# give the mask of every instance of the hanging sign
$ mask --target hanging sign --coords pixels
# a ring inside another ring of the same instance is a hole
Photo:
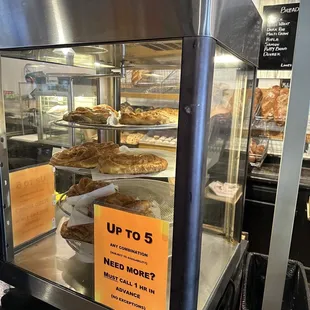
[[[292,66],[294,51],[295,41],[297,26],[299,7],[298,2],[293,4],[289,4],[266,6],[263,9],[263,18],[264,20],[262,32],[259,65],[259,70],[291,70]]]
[[[166,298],[167,284],[168,262],[169,223],[161,220],[125,212],[106,207],[95,205],[94,227],[95,233],[94,247],[95,265],[95,300],[106,306],[116,310],[134,310],[138,309],[151,310],[166,309],[167,302]]]
[[[54,204],[55,182],[53,167],[49,165],[44,165],[40,166],[28,168],[9,173],[10,183],[11,206],[12,214],[12,220],[13,240],[14,246],[17,246],[43,234],[55,228],[55,208]]]

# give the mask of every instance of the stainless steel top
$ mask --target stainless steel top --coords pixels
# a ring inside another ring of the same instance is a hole
[[[180,38],[188,36],[209,36],[213,37],[244,59],[256,64],[258,58],[260,35],[262,20],[252,0],[155,0],[74,0],[26,0],[5,0],[0,2],[0,49],[78,44],[91,43],[105,43],[148,40],[153,39],[163,39]]]

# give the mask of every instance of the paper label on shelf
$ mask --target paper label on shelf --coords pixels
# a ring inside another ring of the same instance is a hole
[[[12,218],[13,238],[14,246],[17,246],[49,231],[55,227],[55,207],[53,203],[53,199],[55,191],[55,179],[53,169],[53,167],[49,165],[44,165],[40,166],[34,167],[24,169],[10,173],[10,188],[11,198]]]
[[[169,232],[169,223],[165,221],[157,219],[134,214],[106,207],[95,205],[95,214],[94,218],[95,224],[95,240],[94,244],[95,258],[95,300],[106,306],[110,307],[116,310],[123,310],[146,309],[151,310],[166,309],[167,302],[166,298],[168,273],[168,254]]]

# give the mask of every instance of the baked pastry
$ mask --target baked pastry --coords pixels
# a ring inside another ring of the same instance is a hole
[[[136,201],[137,200],[133,197],[129,195],[122,194],[117,192],[111,195],[103,197],[98,199],[101,203],[104,203],[112,205],[121,206],[125,206],[126,204],[130,204]]]
[[[276,88],[271,88],[267,90],[266,90],[263,96],[261,106],[261,114],[263,118],[268,119],[272,118],[274,114],[274,108],[276,100],[279,94],[279,90]]]
[[[255,112],[257,108],[260,104],[263,96],[262,90],[260,88],[256,88],[255,91],[253,101],[253,112]]]
[[[152,154],[123,154],[112,154],[108,156],[103,157],[99,157],[99,169],[101,173],[112,174],[146,174],[158,172],[165,170],[167,168],[168,164],[166,160],[162,158]]]
[[[94,223],[84,224],[68,227],[68,221],[65,221],[62,226],[60,233],[62,237],[66,239],[70,239],[84,242],[93,244],[94,242]]]
[[[286,89],[282,89],[280,90],[280,94],[276,99],[275,103],[274,104],[274,120],[276,121],[277,125],[282,126],[285,124],[287,112],[288,105],[289,91],[287,88]]]
[[[142,112],[137,113],[133,112],[125,113],[121,113],[120,123],[122,124],[135,125],[156,125],[173,123],[177,123],[178,121],[178,111],[177,109],[165,108],[160,108],[158,109],[150,110]]]
[[[257,144],[256,151],[256,155],[262,156],[265,150],[265,146],[261,144],[259,144],[258,146]]]
[[[105,124],[107,120],[108,117],[110,116],[111,112],[116,112],[113,108],[107,105],[98,105],[92,109],[84,107],[79,107],[75,109],[75,111],[70,112],[67,114],[63,115],[63,120],[70,122],[80,123],[95,124]]]
[[[92,109],[93,112],[101,112],[101,110],[104,114],[107,110],[112,112],[116,114],[117,114],[117,111],[110,106],[106,104],[99,104],[101,105],[94,106]]]
[[[95,147],[101,155],[113,153],[117,153],[119,150],[119,145],[114,143],[114,142],[109,141],[109,142],[98,143],[96,142],[86,142],[81,145],[81,146],[88,147]]]
[[[100,143],[88,142],[78,146],[73,147],[54,154],[50,160],[50,164],[56,166],[64,166],[80,168],[95,168],[97,165],[99,156],[103,157],[108,155],[112,153],[118,153],[119,149],[118,145],[112,142],[104,143]]]
[[[114,194],[104,197],[98,199],[97,202],[101,203],[102,204],[116,206],[125,208],[127,211],[137,213],[141,215],[149,216],[153,216],[153,214],[151,210],[152,204],[150,201],[146,200],[138,200],[133,197],[132,196],[119,193],[114,193]]]
[[[133,70],[132,72],[131,81],[133,85],[137,85],[139,81],[141,81],[143,77],[143,74],[148,71],[144,70]]]
[[[255,140],[251,139],[249,150],[249,161],[253,163],[257,161],[255,160],[260,160],[262,155],[264,154],[265,150],[265,146],[262,144],[257,144]]]
[[[99,156],[98,150],[94,146],[90,146],[86,147],[81,145],[82,146],[76,146],[69,149],[64,150],[53,155],[50,160],[50,164],[57,166],[64,166],[80,168],[96,168]]]
[[[132,145],[137,145],[142,138],[143,138],[145,134],[141,133],[131,133],[133,134],[129,134],[126,138],[126,142],[124,143]]]
[[[103,181],[91,181],[93,180],[87,177],[83,177],[79,182],[80,183],[71,186],[68,191],[67,194],[68,197],[76,196],[85,194],[93,191],[106,186],[110,184]]]
[[[121,103],[121,113],[130,113],[135,112],[133,107],[127,102],[123,102],[125,103]]]

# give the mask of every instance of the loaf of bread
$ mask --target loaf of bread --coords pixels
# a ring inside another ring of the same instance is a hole
[[[288,102],[289,94],[289,90],[286,88],[284,88],[280,90],[280,93],[276,100],[274,104],[274,119],[277,124],[277,125],[282,126],[285,124],[287,114]]]

